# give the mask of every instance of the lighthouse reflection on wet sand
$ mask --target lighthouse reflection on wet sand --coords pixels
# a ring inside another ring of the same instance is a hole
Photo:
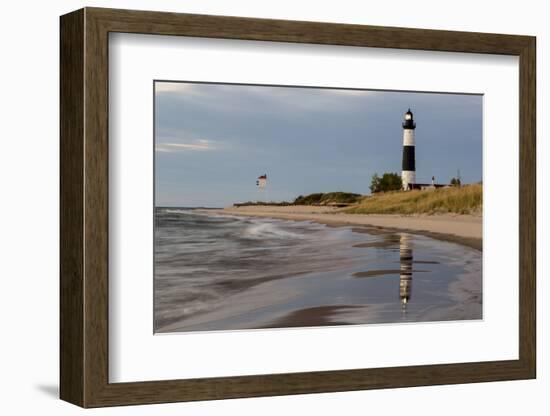
[[[406,307],[411,297],[412,285],[413,251],[411,239],[410,235],[406,233],[400,233],[400,270],[399,291],[399,295],[403,313],[406,313]]]
[[[415,157],[415,132],[416,124],[413,118],[413,114],[409,108],[405,114],[404,121],[402,124],[404,130],[403,133],[403,148],[402,171],[402,184],[403,190],[409,190],[411,185],[416,184]]]

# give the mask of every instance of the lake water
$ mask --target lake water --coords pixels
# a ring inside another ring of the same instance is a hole
[[[154,332],[177,332],[336,325],[417,322],[482,319],[482,253],[472,248],[419,235],[365,227],[332,227],[308,221],[292,221],[225,215],[180,208],[157,208],[155,214]]]

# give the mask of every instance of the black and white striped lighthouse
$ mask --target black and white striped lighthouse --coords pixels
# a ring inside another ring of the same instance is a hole
[[[408,190],[410,185],[416,184],[415,159],[415,136],[414,132],[416,125],[413,118],[413,114],[409,108],[405,114],[405,118],[402,124],[403,128],[403,148],[402,171],[402,185],[404,190]]]

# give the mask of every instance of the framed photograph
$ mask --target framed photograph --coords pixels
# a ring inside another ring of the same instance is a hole
[[[536,209],[535,88],[535,37],[525,36],[89,8],[61,16],[61,147],[60,398],[83,407],[93,407],[524,379],[536,377],[535,288]]]

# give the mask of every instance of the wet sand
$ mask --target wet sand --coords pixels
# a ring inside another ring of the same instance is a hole
[[[371,270],[359,272],[352,273],[352,276],[358,278],[376,277],[381,276],[395,275],[399,276],[402,270],[398,269],[381,269],[379,270]],[[426,271],[420,270],[413,270],[410,272],[415,273],[421,273]]]
[[[481,276],[478,262],[471,263],[466,257],[464,272],[446,289],[443,281],[455,272],[453,263],[438,258],[428,240],[418,235],[408,250],[416,249],[417,254],[409,260],[407,271],[421,278],[413,280],[413,303],[409,302],[406,315],[394,293],[400,293],[403,262],[396,268],[393,254],[389,260],[366,261],[363,266],[350,266],[345,263],[334,271],[305,269],[286,273],[268,274],[245,280],[233,277],[211,284],[210,288],[227,292],[227,297],[214,304],[211,310],[190,315],[159,326],[155,332],[174,332],[329,326],[376,323],[439,321],[481,318]],[[465,246],[447,249],[453,258],[469,253],[476,259],[480,257],[482,225],[481,217],[450,215],[424,216],[374,215],[348,214],[339,209],[323,207],[293,206],[281,207],[263,206],[203,210],[209,214],[289,220],[293,227],[311,227],[316,225],[299,224],[293,221],[305,221],[327,225],[326,232],[352,233],[342,241],[327,242],[334,251],[348,246],[353,249],[374,249],[376,253],[394,253],[407,247],[407,239],[403,240],[405,234],[418,234]],[[445,243],[435,243],[435,247],[446,247]],[[450,294],[441,296],[448,290]],[[265,238],[273,237],[268,233]]]
[[[242,206],[240,207],[230,207],[219,210],[207,210],[211,213],[215,213],[292,220],[313,221],[331,226],[358,226],[354,231],[376,234],[376,228],[393,231],[399,231],[420,234],[437,239],[457,243],[482,251],[482,217],[474,215],[441,214],[435,215],[380,215],[352,214],[346,213],[340,208],[312,206]]]
[[[359,308],[362,306],[350,305],[339,305],[337,306],[326,306],[314,307],[302,309],[292,312],[287,315],[268,324],[262,326],[257,329],[266,328],[277,328],[300,327],[330,326],[347,325],[347,322],[334,320],[335,316],[340,313]]]

